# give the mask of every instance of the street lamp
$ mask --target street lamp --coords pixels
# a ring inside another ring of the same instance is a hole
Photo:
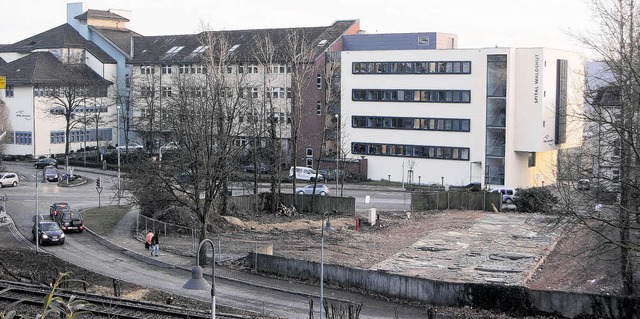
[[[35,227],[35,233],[36,239],[35,241],[36,253],[38,253],[39,245],[39,223],[40,219],[39,212],[39,202],[38,181],[38,173],[40,172],[43,178],[42,183],[46,183],[47,181],[44,174],[44,169],[42,170],[36,170],[35,178],[36,182],[35,186],[36,192],[36,199],[35,220],[34,219]]]
[[[321,252],[320,275],[320,314],[319,318],[323,318],[323,302],[324,298],[323,293],[323,287],[324,279],[323,281],[324,273],[323,275],[324,255],[324,232],[333,230],[330,223],[328,214],[326,211],[323,215],[321,233]],[[324,223],[325,217],[327,221],[326,224]]]
[[[216,302],[215,295],[215,249],[214,245],[212,241],[208,239],[203,239],[200,243],[196,255],[196,265],[192,269],[192,274],[191,278],[183,286],[183,288],[193,290],[204,290],[211,289],[212,304],[211,309],[212,319],[215,319],[215,306]],[[204,244],[205,243],[210,243],[212,250],[212,284],[210,285],[203,277],[203,270],[200,264],[200,251]]]
[[[117,107],[117,141],[118,146],[116,147],[117,151],[117,172],[118,194],[118,204],[120,203],[120,199],[121,183],[120,184],[121,173],[120,169],[121,169],[120,148],[120,113],[121,106],[119,104]]]
[[[337,195],[339,184],[339,168],[340,148],[341,148],[340,141],[340,116],[339,114],[335,114],[336,120],[336,195]]]

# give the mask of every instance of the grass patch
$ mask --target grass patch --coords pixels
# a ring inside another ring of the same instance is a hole
[[[130,206],[107,206],[90,208],[82,212],[85,226],[101,236],[105,236],[109,234],[117,224],[130,209]]]

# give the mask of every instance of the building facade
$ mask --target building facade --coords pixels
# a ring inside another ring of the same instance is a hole
[[[542,186],[555,183],[557,170],[557,149],[577,146],[581,143],[582,129],[581,115],[583,104],[583,58],[575,53],[539,48],[436,49],[432,48],[393,50],[360,50],[360,42],[352,41],[355,47],[345,46],[342,56],[342,89],[341,116],[345,122],[341,132],[342,144],[349,148],[349,158],[367,158],[369,178],[409,183],[463,185],[479,183],[488,188],[499,186],[518,187]],[[399,41],[407,40],[419,44],[419,39],[429,34],[397,35]]]

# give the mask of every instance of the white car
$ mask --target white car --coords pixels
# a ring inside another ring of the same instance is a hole
[[[129,149],[127,150],[143,150],[144,148],[143,146],[139,144],[134,142],[130,142],[129,144],[125,145],[118,145],[120,146],[116,147],[122,151],[123,150]]]
[[[508,188],[497,188],[490,191],[493,192],[498,192],[502,194],[502,202],[505,203],[512,204],[514,201],[514,196],[516,195],[516,191],[514,189]]]
[[[18,175],[15,173],[4,172],[0,173],[0,187],[9,186],[9,185],[14,187],[18,185],[19,179]]]
[[[312,182],[315,181],[316,177],[317,176],[318,181],[322,181],[324,178],[322,174],[317,174],[316,171],[310,168],[306,167],[295,167],[295,172],[297,181],[298,180],[303,180]],[[294,171],[294,167],[290,167],[289,178],[293,178]]]
[[[296,189],[296,193],[302,195],[313,195],[314,193],[314,184],[309,184],[302,187]],[[323,184],[316,184],[315,190],[315,194],[317,195],[324,196],[328,195],[329,191],[329,189],[327,185]]]

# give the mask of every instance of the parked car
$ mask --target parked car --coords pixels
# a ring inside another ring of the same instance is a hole
[[[36,226],[35,222],[32,231],[32,239],[35,243],[36,238],[39,245],[50,244],[64,244],[65,238],[65,234],[55,221],[39,221],[37,228],[37,235],[36,232]]]
[[[15,173],[4,172],[0,173],[0,187],[8,186],[10,185],[14,187],[18,185],[19,179],[18,175]]]
[[[64,202],[57,202],[50,206],[50,217],[53,218],[61,213],[61,212],[66,211],[70,211],[71,209],[70,205],[68,203]]]
[[[296,179],[301,180],[309,181],[312,182],[316,180],[316,175],[318,180],[319,181],[320,181],[324,180],[322,175],[320,174],[316,174],[316,171],[310,168],[306,167],[295,167]],[[290,167],[289,178],[293,178],[294,171],[294,167]]]
[[[318,173],[322,175],[323,179],[323,180],[327,181],[330,180],[330,171],[327,169],[320,169],[319,168]]]
[[[52,166],[57,168],[58,166],[57,160],[52,158],[42,158],[35,163],[34,166],[37,169],[42,169],[48,166]]]
[[[127,149],[130,150],[143,150],[144,148],[143,146],[135,142],[129,142],[131,143],[124,145],[120,145],[116,147],[122,151],[123,151]]]
[[[313,195],[314,193],[314,184],[309,184],[302,187],[296,189],[296,193],[302,195]],[[329,194],[329,189],[327,185],[323,184],[316,184],[315,187],[315,194],[322,196],[325,196]]]
[[[269,167],[267,164],[263,163],[258,163],[258,172],[261,174],[267,174],[269,171]],[[254,164],[251,164],[244,166],[244,170],[249,173],[253,173],[255,169],[255,168]]]
[[[53,166],[50,166],[45,168],[45,172],[44,175],[47,181],[52,182],[58,182],[59,178],[58,168],[57,170],[57,168]]]
[[[580,190],[590,190],[590,180],[588,179],[580,179],[577,184],[577,189]]]
[[[70,231],[72,230],[80,232],[84,231],[83,218],[80,212],[72,210],[68,210],[66,211],[62,211],[58,212],[58,214],[54,216],[54,219],[58,224],[63,231]]]
[[[516,190],[509,188],[497,188],[492,190],[492,192],[497,192],[502,193],[502,202],[504,203],[508,203],[510,204],[514,202],[514,198],[516,194]]]

